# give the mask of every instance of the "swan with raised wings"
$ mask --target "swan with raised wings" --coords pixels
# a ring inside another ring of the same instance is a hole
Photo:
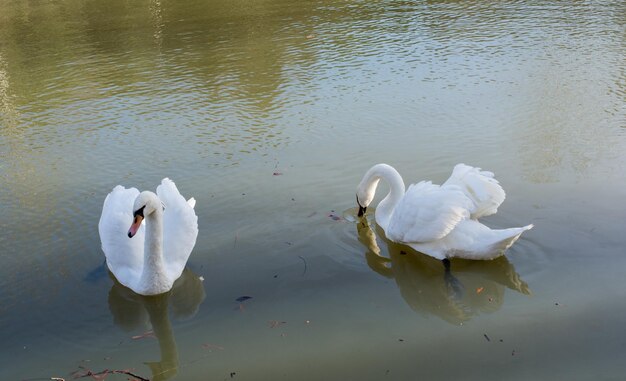
[[[198,232],[197,217],[194,210],[195,198],[185,201],[172,180],[164,178],[155,193],[148,191],[140,192],[134,188],[127,189],[120,185],[116,186],[106,197],[99,223],[99,232],[108,268],[120,283],[139,294],[146,295],[155,295],[169,291],[175,281],[182,273],[196,241]]]
[[[493,173],[463,164],[456,165],[450,178],[441,186],[426,180],[410,185],[406,192],[402,177],[394,168],[386,164],[377,164],[368,170],[357,188],[357,201],[359,208],[359,217],[363,216],[374,197],[379,182],[382,178],[389,184],[390,190],[386,197],[379,203],[375,211],[375,220],[390,240],[407,245],[418,251],[442,260],[446,263],[448,258],[458,257],[468,259],[490,260],[500,256],[518,239],[523,232],[532,228],[532,224],[522,227],[493,230],[478,221],[478,218],[496,213],[498,208],[505,198],[505,192],[494,177]]]

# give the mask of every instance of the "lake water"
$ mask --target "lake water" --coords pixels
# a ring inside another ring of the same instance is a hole
[[[626,88],[626,3],[622,1],[426,1],[260,0],[34,1],[0,0],[0,379],[9,380],[71,379],[90,371],[127,370],[151,380],[405,380],[426,379],[499,380],[618,380],[626,375],[626,286]],[[355,222],[355,188],[365,171],[378,161],[394,165],[409,183],[424,179],[443,183],[456,163],[463,162],[495,172],[508,196],[497,215],[483,219],[492,229],[535,224],[503,257],[491,262],[452,261],[453,286],[445,280],[441,263],[386,240],[372,220]],[[97,228],[104,197],[117,184],[153,190],[163,177],[171,177],[184,195],[196,197],[200,234],[184,275],[170,294],[152,298],[139,297],[115,282],[106,271]],[[129,376],[115,373],[106,380],[126,380]]]

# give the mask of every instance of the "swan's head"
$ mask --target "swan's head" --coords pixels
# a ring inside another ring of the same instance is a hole
[[[357,188],[356,197],[359,208],[358,217],[362,217],[365,213],[367,208],[371,203],[374,198],[376,189],[380,178],[374,178],[370,177],[366,175],[361,182]]]
[[[404,194],[404,184],[398,172],[388,164],[380,163],[371,167],[365,174],[358,186],[356,196],[359,209],[358,216],[361,217],[365,214],[367,208],[373,200],[374,198],[377,187],[381,178],[385,179],[393,188],[394,186]]]
[[[130,227],[128,233],[128,237],[131,238],[135,235],[140,227],[142,222],[145,217],[155,212],[158,208],[162,208],[162,205],[157,195],[152,192],[144,191],[139,194],[136,198],[134,202],[133,211],[133,222]]]

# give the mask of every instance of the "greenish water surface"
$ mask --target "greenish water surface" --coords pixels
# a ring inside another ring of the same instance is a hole
[[[626,70],[626,3],[622,1],[420,1],[268,0],[32,1],[0,0],[0,380],[69,379],[101,370],[127,370],[151,380],[555,380],[622,379],[626,373],[626,287]],[[483,220],[492,229],[535,224],[503,257],[491,262],[452,261],[453,287],[446,280],[440,262],[386,240],[373,221],[355,221],[355,188],[364,172],[378,161],[394,165],[409,183],[427,179],[442,183],[460,161],[495,172],[508,196],[498,213]],[[106,271],[97,228],[104,197],[117,184],[153,190],[163,177],[171,177],[184,195],[196,197],[200,234],[184,275],[171,293],[154,298],[140,297],[116,283]],[[126,380],[128,375],[111,373],[106,380]]]

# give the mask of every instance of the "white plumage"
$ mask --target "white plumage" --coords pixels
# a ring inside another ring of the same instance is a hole
[[[476,220],[481,217],[496,213],[498,208],[505,198],[505,193],[492,173],[463,164],[456,165],[451,176],[442,186],[423,181],[409,186],[406,192],[403,180],[398,172],[392,167],[386,164],[378,164],[368,170],[357,189],[357,200],[360,207],[364,209],[371,203],[379,181],[383,179],[390,184],[390,192],[379,204],[375,212],[376,221],[383,229],[390,240],[408,245],[418,251],[439,259],[458,257],[469,259],[492,259],[499,256],[518,239],[523,232],[532,228],[533,224],[522,227],[497,230],[492,230]]]
[[[108,268],[120,283],[138,293],[144,295],[154,295],[169,291],[176,279],[180,277],[195,244],[198,232],[197,219],[194,209],[195,199],[185,200],[172,180],[165,178],[157,188],[156,194],[149,192],[140,192],[134,188],[127,189],[118,184],[106,197],[99,223],[99,232]],[[145,219],[143,224],[137,215]],[[131,229],[134,236],[130,239]]]
[[[463,164],[457,164],[453,170],[453,172],[449,179],[443,185],[443,187],[455,185],[461,188],[466,196],[473,201],[473,206],[470,211],[471,218],[475,219],[497,213],[497,208],[501,205],[505,198],[505,192],[494,177],[493,173]]]

